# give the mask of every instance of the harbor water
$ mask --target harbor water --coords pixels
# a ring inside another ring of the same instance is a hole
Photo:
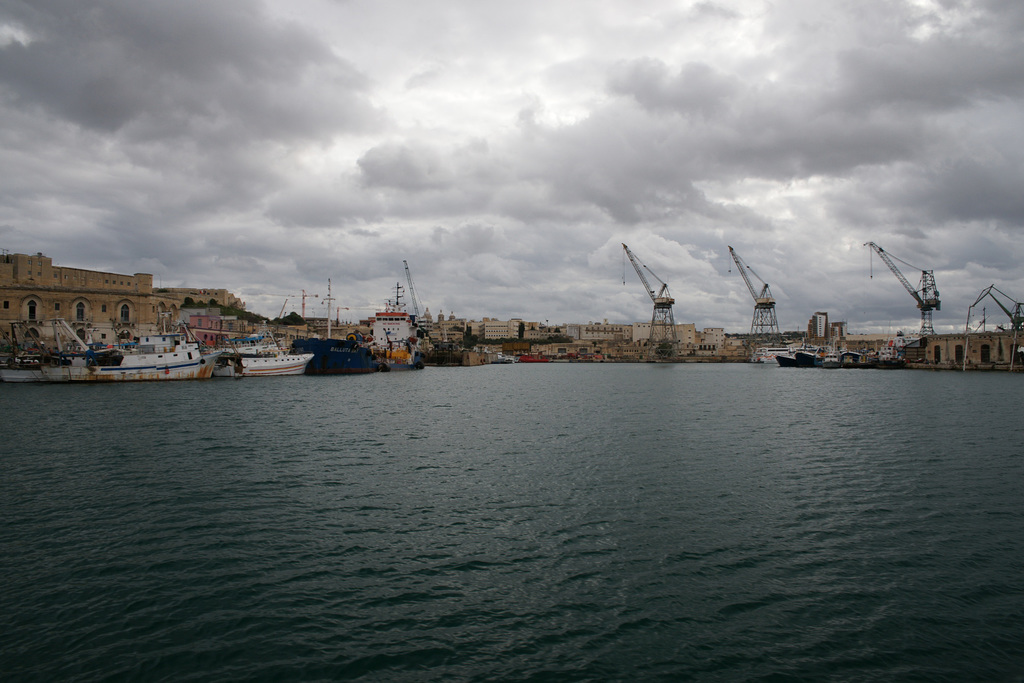
[[[6,681],[453,681],[1024,680],[1024,429],[1024,378],[1006,373],[787,369],[757,365],[535,364],[334,377],[292,377],[97,386],[0,385],[0,626],[0,676]]]

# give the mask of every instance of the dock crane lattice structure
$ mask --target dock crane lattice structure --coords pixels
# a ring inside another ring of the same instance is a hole
[[[625,254],[629,259],[644,286],[654,305],[647,354],[649,360],[658,357],[663,358],[678,355],[678,338],[674,319],[673,308],[674,301],[669,292],[668,285],[663,281],[649,268],[641,263],[630,250],[624,242],[622,246]],[[655,292],[644,273],[645,269],[660,285],[659,291]]]
[[[751,327],[751,339],[771,343],[781,341],[781,335],[778,325],[774,299],[767,283],[763,280],[747,265],[733,248],[729,246],[729,251],[755,303]],[[762,284],[760,291],[756,290],[747,271]]]
[[[983,290],[979,295],[974,303],[968,309],[970,317],[970,311],[980,303],[987,297],[991,298],[1010,319],[1011,327],[1012,331],[1019,332],[1024,328],[1024,313],[1022,309],[1023,304],[1012,299],[1011,297],[1000,290],[993,284]],[[996,296],[996,292],[1009,303],[1005,305],[1002,299]]]
[[[1022,309],[1023,304],[1014,300],[1008,295],[997,288],[993,284],[981,291],[974,303],[968,308],[967,323],[965,330],[965,338],[964,369],[966,369],[967,361],[966,349],[969,336],[972,310],[977,306],[987,297],[991,298],[1010,319],[1011,328],[1013,332],[1012,349],[1010,368],[1012,372],[1018,353],[1018,337],[1024,326],[1024,313]],[[1009,302],[1009,306],[1005,304],[995,293],[997,293]]]
[[[915,300],[921,312],[921,321],[920,336],[935,335],[932,323],[932,310],[941,310],[941,304],[935,282],[933,271],[921,269],[921,277],[919,287],[915,289],[891,259],[895,258],[911,268],[917,268],[897,257],[892,257],[874,242],[869,242],[864,245],[869,246],[884,262]]]

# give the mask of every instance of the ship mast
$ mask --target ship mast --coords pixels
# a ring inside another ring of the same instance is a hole
[[[326,338],[329,340],[331,337],[331,318],[330,320],[331,305],[334,301],[331,293],[331,280],[329,277],[328,282],[328,294],[325,300],[327,307],[327,334]]]

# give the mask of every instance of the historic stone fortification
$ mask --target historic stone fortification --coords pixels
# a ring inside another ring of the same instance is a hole
[[[129,275],[58,266],[53,266],[51,258],[39,253],[33,255],[19,254],[3,254],[0,258],[0,324],[7,331],[10,322],[25,321],[28,326],[26,332],[45,338],[50,337],[49,319],[64,317],[84,340],[87,329],[91,331],[93,341],[109,343],[155,332],[160,328],[162,319],[176,321],[185,298],[189,297],[204,305],[212,299],[219,304],[240,307],[241,302],[224,289],[153,289],[153,275],[144,273]]]

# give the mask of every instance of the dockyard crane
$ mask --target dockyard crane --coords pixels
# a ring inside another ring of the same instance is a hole
[[[658,355],[663,356],[677,355],[678,349],[678,339],[674,320],[673,307],[674,301],[669,292],[668,285],[657,276],[651,269],[639,262],[626,244],[622,243],[625,254],[629,259],[644,286],[654,305],[648,347],[648,358]],[[661,285],[656,294],[644,273],[644,269]]]
[[[869,242],[864,245],[869,246],[884,262],[915,300],[921,312],[921,321],[920,336],[935,334],[932,324],[932,311],[942,309],[932,270],[921,270],[921,276],[919,288],[915,289],[894,263],[893,258],[912,268],[917,268],[897,257],[892,257],[874,242]]]
[[[419,311],[418,300],[416,295],[410,270],[407,261],[403,260],[408,284],[410,297],[412,304],[414,317],[418,320],[419,318]]]
[[[729,251],[755,303],[754,311],[751,328],[751,335],[753,339],[764,339],[770,342],[781,340],[781,334],[778,326],[774,300],[768,284],[762,279],[747,265],[733,248],[729,246]],[[761,283],[760,292],[755,288],[748,274],[748,272]]]
[[[1015,333],[1024,330],[1024,313],[1022,313],[1022,303],[1015,301],[1011,297],[1000,290],[993,284],[983,290],[979,295],[974,303],[969,307],[968,316],[970,316],[970,311],[980,303],[986,296],[994,300],[999,307],[1010,318],[1011,324],[1011,328]],[[1009,307],[1003,303],[995,293],[999,294],[1009,302]]]

